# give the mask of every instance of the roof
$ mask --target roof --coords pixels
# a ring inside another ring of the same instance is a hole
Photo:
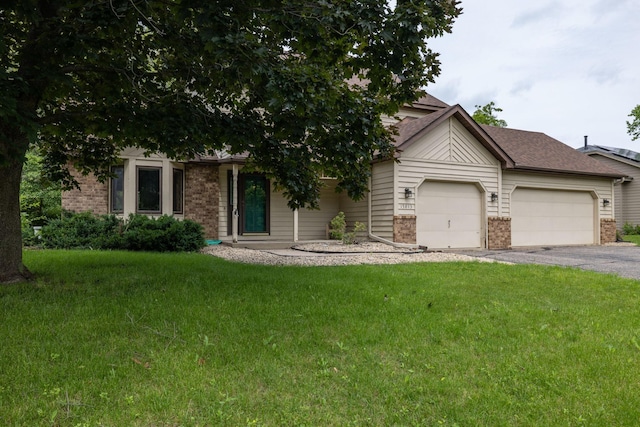
[[[513,169],[551,172],[614,177],[623,177],[625,174],[598,161],[541,132],[535,132],[506,128],[495,127],[486,125],[480,125],[486,132],[515,162]]]
[[[427,93],[423,93],[425,94],[415,101],[409,104],[405,104],[404,108],[412,108],[422,110],[436,111],[442,109],[449,107],[449,105],[437,98]],[[369,84],[370,80],[353,75],[355,76],[347,80],[348,85],[353,86],[361,87],[365,87]]]
[[[599,153],[609,155],[609,157],[618,158],[634,163],[637,163],[640,167],[640,153],[630,150],[623,148],[610,147],[604,146],[592,145],[588,145],[577,150],[586,154]]]
[[[398,132],[394,139],[394,145],[400,151],[421,139],[426,134],[434,128],[454,116],[486,149],[488,149],[502,164],[504,168],[513,167],[513,161],[509,156],[469,115],[460,105],[457,104],[431,113],[421,118],[406,118],[400,122],[394,125]]]
[[[425,92],[425,95],[421,97],[410,105],[410,107],[423,110],[432,110],[432,111],[444,109],[449,107],[449,105],[435,97]]]

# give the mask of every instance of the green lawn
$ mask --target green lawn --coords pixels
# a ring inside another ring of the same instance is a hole
[[[624,241],[635,243],[635,244],[640,246],[640,235],[625,235],[623,238]]]
[[[200,254],[152,254],[88,251],[26,251],[25,262],[40,278],[37,283],[0,288],[0,425],[51,426],[283,426],[427,426],[431,425],[488,426],[608,426],[637,425],[640,415],[640,282],[566,268],[478,263],[411,264],[391,266],[309,267],[272,267],[235,264]]]

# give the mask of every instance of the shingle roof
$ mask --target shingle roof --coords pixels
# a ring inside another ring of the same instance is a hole
[[[565,173],[617,177],[623,177],[624,174],[578,151],[543,133],[496,127],[484,125],[480,125],[485,131],[515,162],[514,169],[530,170]]]
[[[608,154],[614,157],[618,157],[635,163],[640,163],[640,153],[633,151],[628,149],[595,145],[590,145],[583,147],[579,148],[578,151],[585,153],[599,153]]]

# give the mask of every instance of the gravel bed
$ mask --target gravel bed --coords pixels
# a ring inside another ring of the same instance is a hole
[[[234,248],[224,245],[215,245],[206,248],[201,252],[232,261],[253,264],[276,265],[326,266],[364,264],[395,264],[417,262],[444,262],[459,261],[500,262],[495,260],[445,252],[430,252],[418,251],[406,248],[397,248],[390,245],[374,242],[368,242],[355,245],[345,245],[333,243],[318,243],[299,245],[292,249],[276,250],[261,250],[238,248]]]

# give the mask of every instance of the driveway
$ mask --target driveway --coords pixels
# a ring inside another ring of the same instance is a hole
[[[581,269],[614,274],[624,277],[640,280],[640,247],[623,244],[615,244],[610,246],[579,246],[557,247],[539,247],[519,248],[508,250],[476,250],[454,251],[457,253],[515,263],[568,266]]]

